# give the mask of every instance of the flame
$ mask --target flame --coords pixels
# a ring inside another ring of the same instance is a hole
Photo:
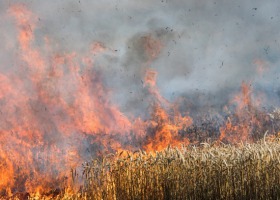
[[[170,118],[167,110],[160,106],[156,106],[151,115],[151,120],[146,122],[139,118],[129,119],[120,111],[118,107],[110,102],[110,91],[103,85],[102,74],[95,69],[93,57],[107,50],[104,44],[96,42],[91,46],[87,55],[80,55],[74,52],[70,53],[57,53],[53,55],[44,55],[34,42],[34,31],[36,27],[36,16],[20,3],[9,8],[8,14],[14,17],[18,34],[17,39],[19,46],[18,58],[19,72],[15,73],[0,74],[1,89],[0,96],[1,105],[0,156],[2,161],[0,167],[1,174],[0,189],[13,193],[25,191],[41,194],[56,187],[63,187],[70,185],[69,174],[70,169],[78,166],[83,161],[82,148],[78,145],[86,141],[91,145],[99,144],[105,150],[120,151],[124,149],[130,149],[130,145],[123,146],[120,136],[131,140],[129,133],[134,130],[136,138],[143,140],[147,135],[147,129],[152,129],[155,133],[153,142],[146,142],[146,149],[150,151],[162,149],[171,144],[179,144],[178,130],[191,121],[179,114]],[[156,85],[156,72],[147,69],[146,86],[158,104],[172,105],[165,98],[161,96]],[[148,63],[155,59],[159,54],[162,47],[161,42],[149,36],[144,38],[144,46],[147,52]],[[47,52],[51,52],[51,39],[45,38]]]
[[[256,109],[258,106],[257,102],[252,100],[252,89],[250,85],[243,82],[241,86],[241,92],[234,97],[231,103],[236,105],[235,113],[232,117],[232,120],[229,116],[224,126],[220,128],[220,136],[219,140],[221,141],[225,139],[230,142],[232,143],[236,143],[242,141],[249,141],[251,140],[250,135],[252,133],[254,125],[258,125],[260,123],[259,122],[256,116]],[[233,120],[237,121],[234,123],[231,121]]]
[[[152,110],[150,123],[147,129],[151,130],[151,134],[148,139],[147,144],[143,148],[149,152],[154,151],[158,151],[162,150],[170,145],[177,146],[183,142],[189,143],[187,138],[183,141],[178,137],[178,132],[184,128],[189,127],[192,123],[192,118],[188,116],[182,117],[180,113],[176,107],[176,105],[171,104],[169,101],[162,97],[156,85],[156,81],[157,73],[153,70],[149,69],[151,70],[147,70],[145,79],[144,79],[149,91],[155,98],[155,103]],[[173,108],[173,115],[169,116],[168,111]]]
[[[192,119],[188,116],[186,116],[182,117],[179,113],[175,112],[176,113],[172,116],[167,115],[167,111],[157,104],[156,104],[153,109],[152,116],[149,126],[148,130],[152,131],[147,141],[147,144],[143,147],[146,151],[151,152],[156,151],[160,151],[168,147],[169,146],[178,146],[183,143],[188,144],[189,144],[189,141],[187,137],[183,139],[179,137],[179,131],[190,126],[192,123]]]
[[[11,7],[8,12],[15,19],[18,32],[19,56],[19,71],[14,73],[0,74],[1,90],[0,94],[1,110],[0,148],[1,166],[0,189],[7,192],[11,189],[13,193],[25,191],[42,193],[55,187],[59,187],[63,184],[69,185],[70,179],[65,179],[69,174],[70,169],[78,166],[82,161],[79,144],[87,139],[83,133],[89,135],[104,134],[90,143],[98,142],[113,149],[119,149],[121,145],[112,139],[106,140],[104,135],[114,135],[128,133],[131,128],[131,122],[118,108],[109,101],[109,92],[102,83],[101,76],[94,68],[93,55],[104,52],[105,47],[98,43],[93,44],[87,56],[81,56],[76,53],[60,54],[48,56],[42,54],[34,43],[34,31],[37,17],[20,3]]]
[[[160,54],[164,46],[160,40],[150,35],[142,37],[143,46],[146,56],[145,64],[141,67],[145,73],[142,77],[144,81],[144,88],[152,98],[149,117],[145,119],[128,117],[123,114],[117,105],[110,101],[111,92],[103,83],[103,74],[95,68],[94,56],[110,50],[104,44],[97,42],[90,45],[88,52],[84,55],[75,52],[61,53],[52,53],[52,40],[46,37],[44,39],[46,47],[44,52],[36,46],[34,35],[37,16],[20,4],[11,7],[8,12],[15,20],[15,25],[18,31],[17,40],[19,48],[15,62],[17,71],[0,73],[0,169],[0,189],[8,196],[14,193],[28,191],[39,196],[54,188],[66,188],[70,186],[70,169],[75,168],[83,162],[86,156],[85,150],[98,155],[99,151],[106,151],[128,152],[135,147],[134,144],[139,143],[138,147],[150,152],[159,151],[169,146],[177,146],[183,143],[190,143],[188,138],[181,134],[193,124],[193,120],[188,113],[181,113],[178,104],[171,102],[162,95],[157,85],[157,71],[151,68],[151,64]],[[252,87],[248,84],[242,83],[241,92],[234,97],[230,104],[235,106],[235,112],[228,116],[224,126],[220,128],[220,141],[236,142],[243,141],[249,141],[254,125],[259,127],[259,120],[256,115],[258,104],[252,97]]]

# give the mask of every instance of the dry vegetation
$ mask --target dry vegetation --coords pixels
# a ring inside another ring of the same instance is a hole
[[[168,148],[161,152],[150,154],[140,151],[132,153],[124,152],[118,155],[108,155],[102,159],[95,159],[88,163],[84,164],[84,185],[77,194],[63,194],[63,197],[56,196],[56,199],[106,199],[110,200],[119,199],[133,199],[137,200],[148,199],[221,199],[280,199],[280,143],[278,138],[274,139],[265,139],[253,144],[240,144],[235,146],[222,144],[203,144],[199,147],[195,146],[188,146],[180,148]]]

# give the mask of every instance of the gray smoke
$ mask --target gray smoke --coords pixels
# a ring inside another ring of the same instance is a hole
[[[7,10],[12,3],[23,3],[38,16],[35,45],[42,48],[45,36],[50,38],[53,54],[57,53],[78,52],[82,54],[88,52],[92,43],[100,41],[106,48],[105,52],[95,57],[95,68],[100,71],[104,79],[104,84],[112,90],[112,101],[116,102],[126,114],[143,115],[143,111],[146,112],[151,98],[142,83],[146,68],[152,68],[158,71],[158,86],[163,96],[171,101],[182,96],[198,104],[220,105],[226,103],[230,97],[240,86],[242,81],[248,81],[257,89],[274,98],[273,104],[278,102],[280,68],[279,63],[280,44],[279,42],[280,2],[275,0],[264,1],[260,0],[237,0],[233,1],[211,0],[207,1],[187,0],[143,0],[139,1],[123,0],[75,0],[43,1],[12,0],[0,2],[0,10],[1,18],[0,23],[2,44],[0,52],[1,70],[18,70],[12,65],[18,44],[15,42],[16,32],[12,19],[8,17]],[[160,41],[163,46],[159,54],[152,62],[147,64],[149,57],[145,51],[142,38],[149,36]],[[263,63],[265,70],[263,74],[257,72],[258,63]]]

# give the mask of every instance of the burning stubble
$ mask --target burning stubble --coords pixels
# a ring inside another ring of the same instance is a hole
[[[226,5],[222,1],[204,3],[195,1],[182,2],[176,0],[172,2],[166,1],[151,2],[109,1],[96,2],[80,0],[74,1],[45,2],[41,1],[22,3],[14,1],[0,3],[2,37],[0,83],[0,147],[0,187],[3,196],[26,191],[43,193],[56,187],[63,188],[71,186],[70,170],[79,166],[83,161],[104,153],[126,150],[144,149],[149,152],[160,151],[171,145],[197,143],[210,139],[226,143],[249,142],[262,137],[265,132],[275,133],[279,131],[278,111],[271,108],[279,106],[279,82],[277,29],[275,23],[278,6],[273,3],[235,1]]]

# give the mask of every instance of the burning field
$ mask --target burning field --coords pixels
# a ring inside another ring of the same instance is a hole
[[[203,3],[192,0],[184,2],[177,0],[152,2],[148,1],[134,2],[123,0],[96,2],[87,0],[50,2],[44,1],[13,1],[0,2],[0,20],[2,44],[0,50],[0,199],[275,199],[280,198],[280,145],[279,141],[280,121],[279,47],[277,26],[279,3],[256,1],[252,4],[241,1],[232,2],[227,5],[220,1]]]

